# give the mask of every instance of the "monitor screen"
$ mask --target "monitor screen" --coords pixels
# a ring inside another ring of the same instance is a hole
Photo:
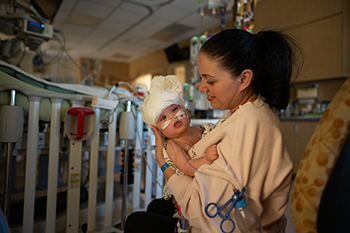
[[[33,6],[43,18],[45,18],[51,21],[52,22],[63,0],[30,0],[30,2]]]

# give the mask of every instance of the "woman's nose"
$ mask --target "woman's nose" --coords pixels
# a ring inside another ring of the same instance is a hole
[[[207,87],[206,87],[204,82],[203,79],[202,79],[200,83],[198,91],[199,90],[201,92],[206,92],[208,90]]]

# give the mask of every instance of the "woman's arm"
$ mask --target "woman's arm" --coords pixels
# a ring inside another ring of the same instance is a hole
[[[156,140],[156,145],[155,149],[156,153],[156,157],[158,164],[160,167],[166,162],[163,155],[163,149],[164,145],[163,138],[160,134],[158,128],[152,125],[150,127],[152,130],[155,136]],[[169,178],[176,174],[175,171],[169,168],[168,168],[164,170],[164,175],[167,180],[171,179]]]

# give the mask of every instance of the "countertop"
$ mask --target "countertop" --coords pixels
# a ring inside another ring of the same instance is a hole
[[[288,117],[284,116],[280,117],[280,120],[283,121],[319,121],[321,119],[322,115],[306,115],[302,116],[292,116]]]
[[[302,116],[291,116],[287,117],[285,116],[281,116],[280,119],[282,121],[313,121],[317,122],[321,119],[322,115],[304,115]],[[204,124],[209,122],[215,124],[219,119],[220,118],[211,119],[193,118],[191,120],[191,125],[195,125],[200,126]]]

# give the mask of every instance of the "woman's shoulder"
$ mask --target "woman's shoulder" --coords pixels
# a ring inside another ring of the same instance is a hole
[[[240,108],[231,116],[235,116],[244,115],[244,119],[240,118],[240,120],[244,120],[242,119],[249,120],[254,119],[261,120],[265,121],[263,120],[269,119],[276,120],[276,118],[278,118],[276,113],[268,104],[264,102],[264,98],[260,95],[256,101],[252,103],[250,102],[240,106]]]

